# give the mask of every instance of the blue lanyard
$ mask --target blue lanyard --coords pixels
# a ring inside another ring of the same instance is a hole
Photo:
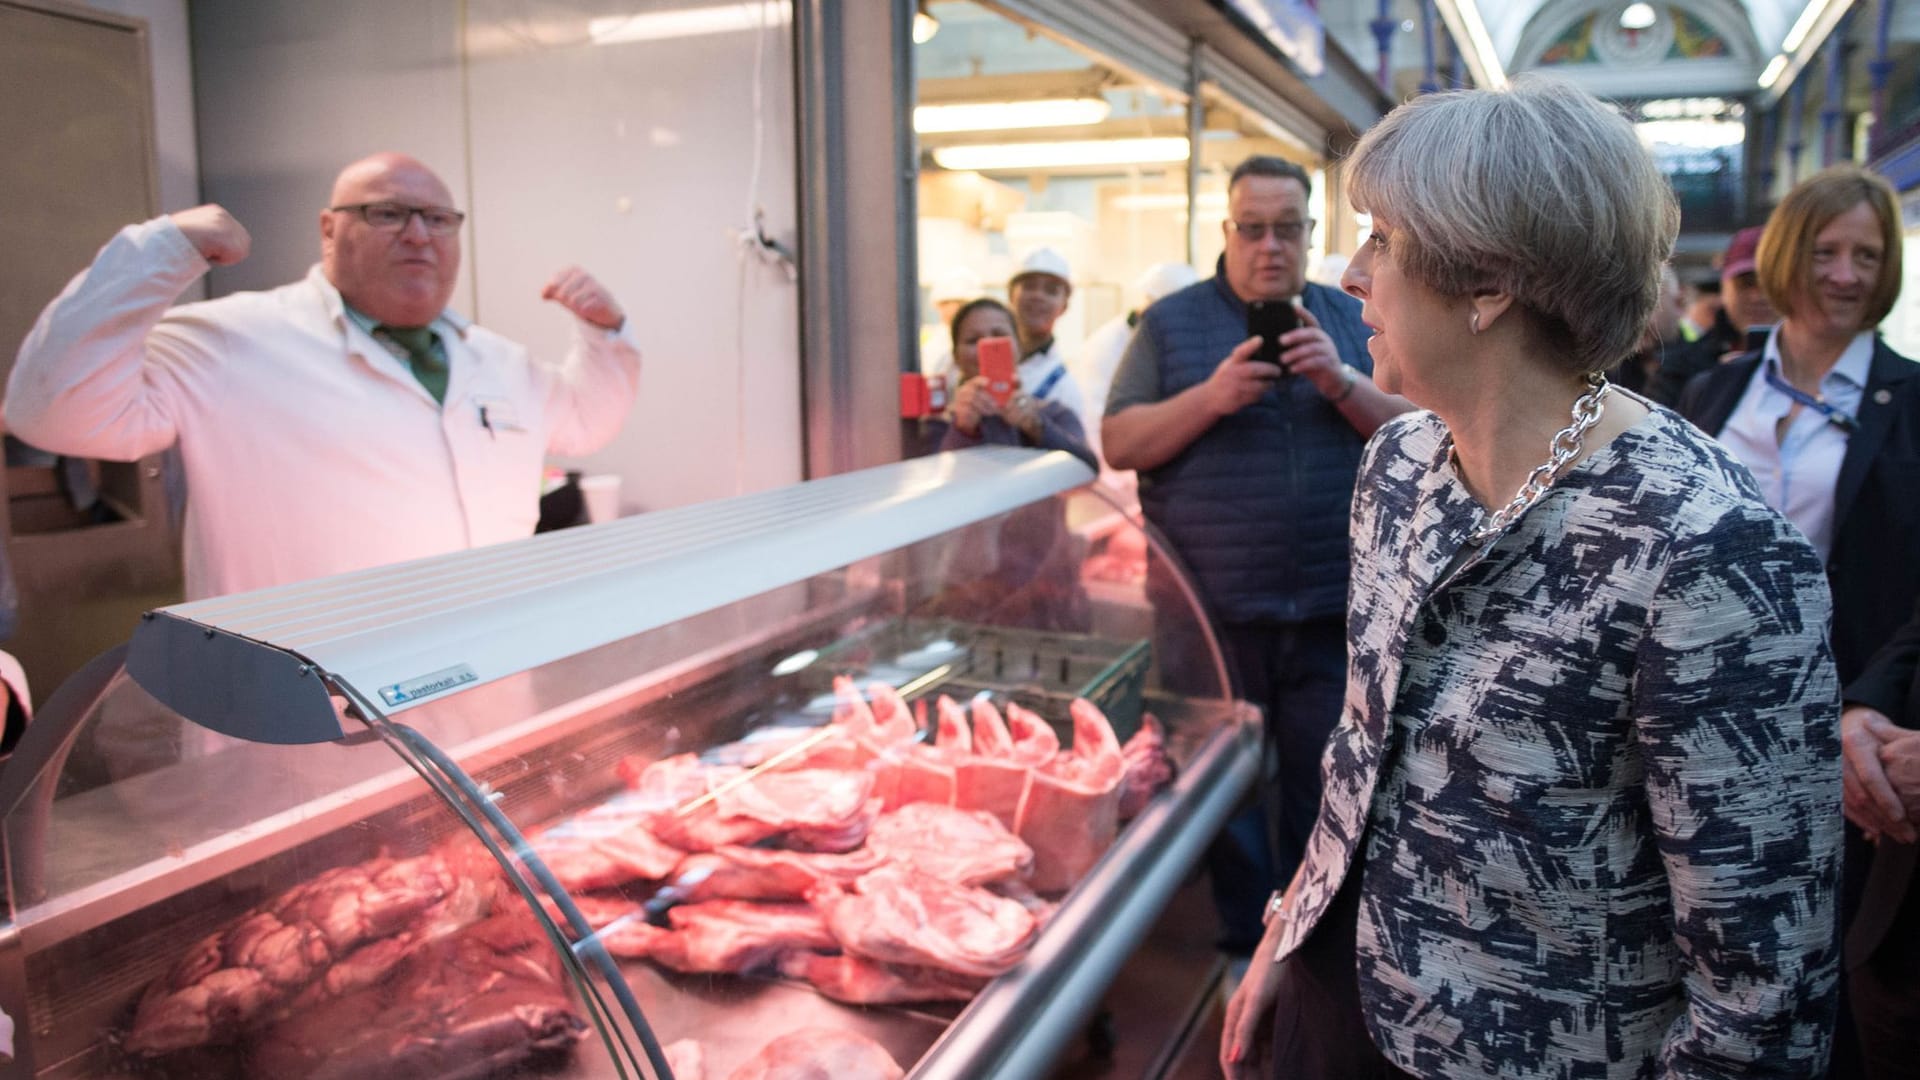
[[[1031,394],[1036,400],[1044,400],[1047,395],[1059,382],[1066,374],[1065,366],[1061,364],[1056,366]]]
[[[1785,380],[1778,367],[1777,361],[1770,358],[1763,361],[1763,374],[1767,384],[1799,404],[1815,410],[1824,416],[1827,422],[1849,433],[1856,431],[1859,425],[1855,417],[1836,406],[1801,390]]]

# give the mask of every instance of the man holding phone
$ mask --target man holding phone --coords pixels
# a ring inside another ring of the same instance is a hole
[[[1223,950],[1248,954],[1260,938],[1263,902],[1294,873],[1318,808],[1320,751],[1339,714],[1344,693],[1348,512],[1362,448],[1374,429],[1412,405],[1374,387],[1360,303],[1337,290],[1305,282],[1310,177],[1297,164],[1257,155],[1236,166],[1229,180],[1225,249],[1214,276],[1162,299],[1145,311],[1113,381],[1101,428],[1106,459],[1113,468],[1139,470],[1142,508],[1195,578],[1245,698],[1264,708],[1267,740],[1277,753],[1278,777],[1261,790],[1275,798],[1270,836],[1265,814],[1241,814],[1212,855],[1215,899],[1224,923]],[[1179,643],[1160,641],[1161,670],[1176,679],[1185,661]]]

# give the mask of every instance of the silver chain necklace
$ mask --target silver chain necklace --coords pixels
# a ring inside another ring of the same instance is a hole
[[[1586,433],[1598,423],[1604,413],[1605,399],[1612,388],[1601,373],[1587,375],[1587,390],[1572,406],[1570,424],[1555,435],[1551,443],[1549,459],[1533,469],[1510,501],[1491,514],[1482,513],[1482,519],[1466,539],[1470,545],[1481,545],[1501,532],[1546,493],[1562,471],[1581,454]]]

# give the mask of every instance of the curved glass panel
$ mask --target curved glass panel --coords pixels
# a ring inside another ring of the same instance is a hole
[[[304,1076],[347,1063],[431,1075],[657,1076],[664,1064],[724,1076],[776,1040],[854,1040],[910,1069],[970,1028],[1016,1031],[1027,1000],[1070,964],[1027,959],[1090,948],[1131,883],[1186,866],[1246,781],[1251,739],[1192,593],[1133,518],[1091,485],[410,710],[391,722],[366,705],[372,728],[341,743],[291,747],[225,741],[174,715],[121,676],[76,723],[69,753],[40,755],[38,782],[4,819],[13,934],[0,940],[0,971],[19,971],[22,1058],[31,1076]],[[900,913],[930,908],[964,913],[919,927]]]

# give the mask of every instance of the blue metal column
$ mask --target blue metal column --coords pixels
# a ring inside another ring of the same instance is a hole
[[[1392,38],[1397,25],[1391,17],[1391,0],[1378,0],[1377,17],[1369,23],[1378,47],[1377,82],[1383,92],[1391,99],[1393,92],[1391,81],[1391,54]]]
[[[1887,115],[1891,105],[1888,92],[1888,85],[1894,66],[1888,55],[1891,11],[1895,0],[1878,0],[1873,60],[1867,65],[1871,83],[1873,122],[1867,142],[1869,159],[1875,158],[1875,141],[1887,130]]]
[[[1796,78],[1787,95],[1788,123],[1788,135],[1785,183],[1789,189],[1798,182],[1799,161],[1803,148],[1804,82]]]
[[[1423,40],[1423,53],[1424,71],[1419,90],[1423,94],[1435,92],[1439,88],[1437,80],[1436,49],[1434,27],[1436,12],[1434,0],[1422,0],[1421,11],[1421,21]]]
[[[1845,40],[1851,21],[1851,12],[1842,16],[1826,43],[1826,66],[1823,105],[1820,115],[1821,123],[1821,163],[1823,167],[1829,166],[1844,157],[1851,158],[1850,147],[1845,154],[1839,144],[1841,130],[1840,124],[1845,115],[1845,57],[1847,46]]]

